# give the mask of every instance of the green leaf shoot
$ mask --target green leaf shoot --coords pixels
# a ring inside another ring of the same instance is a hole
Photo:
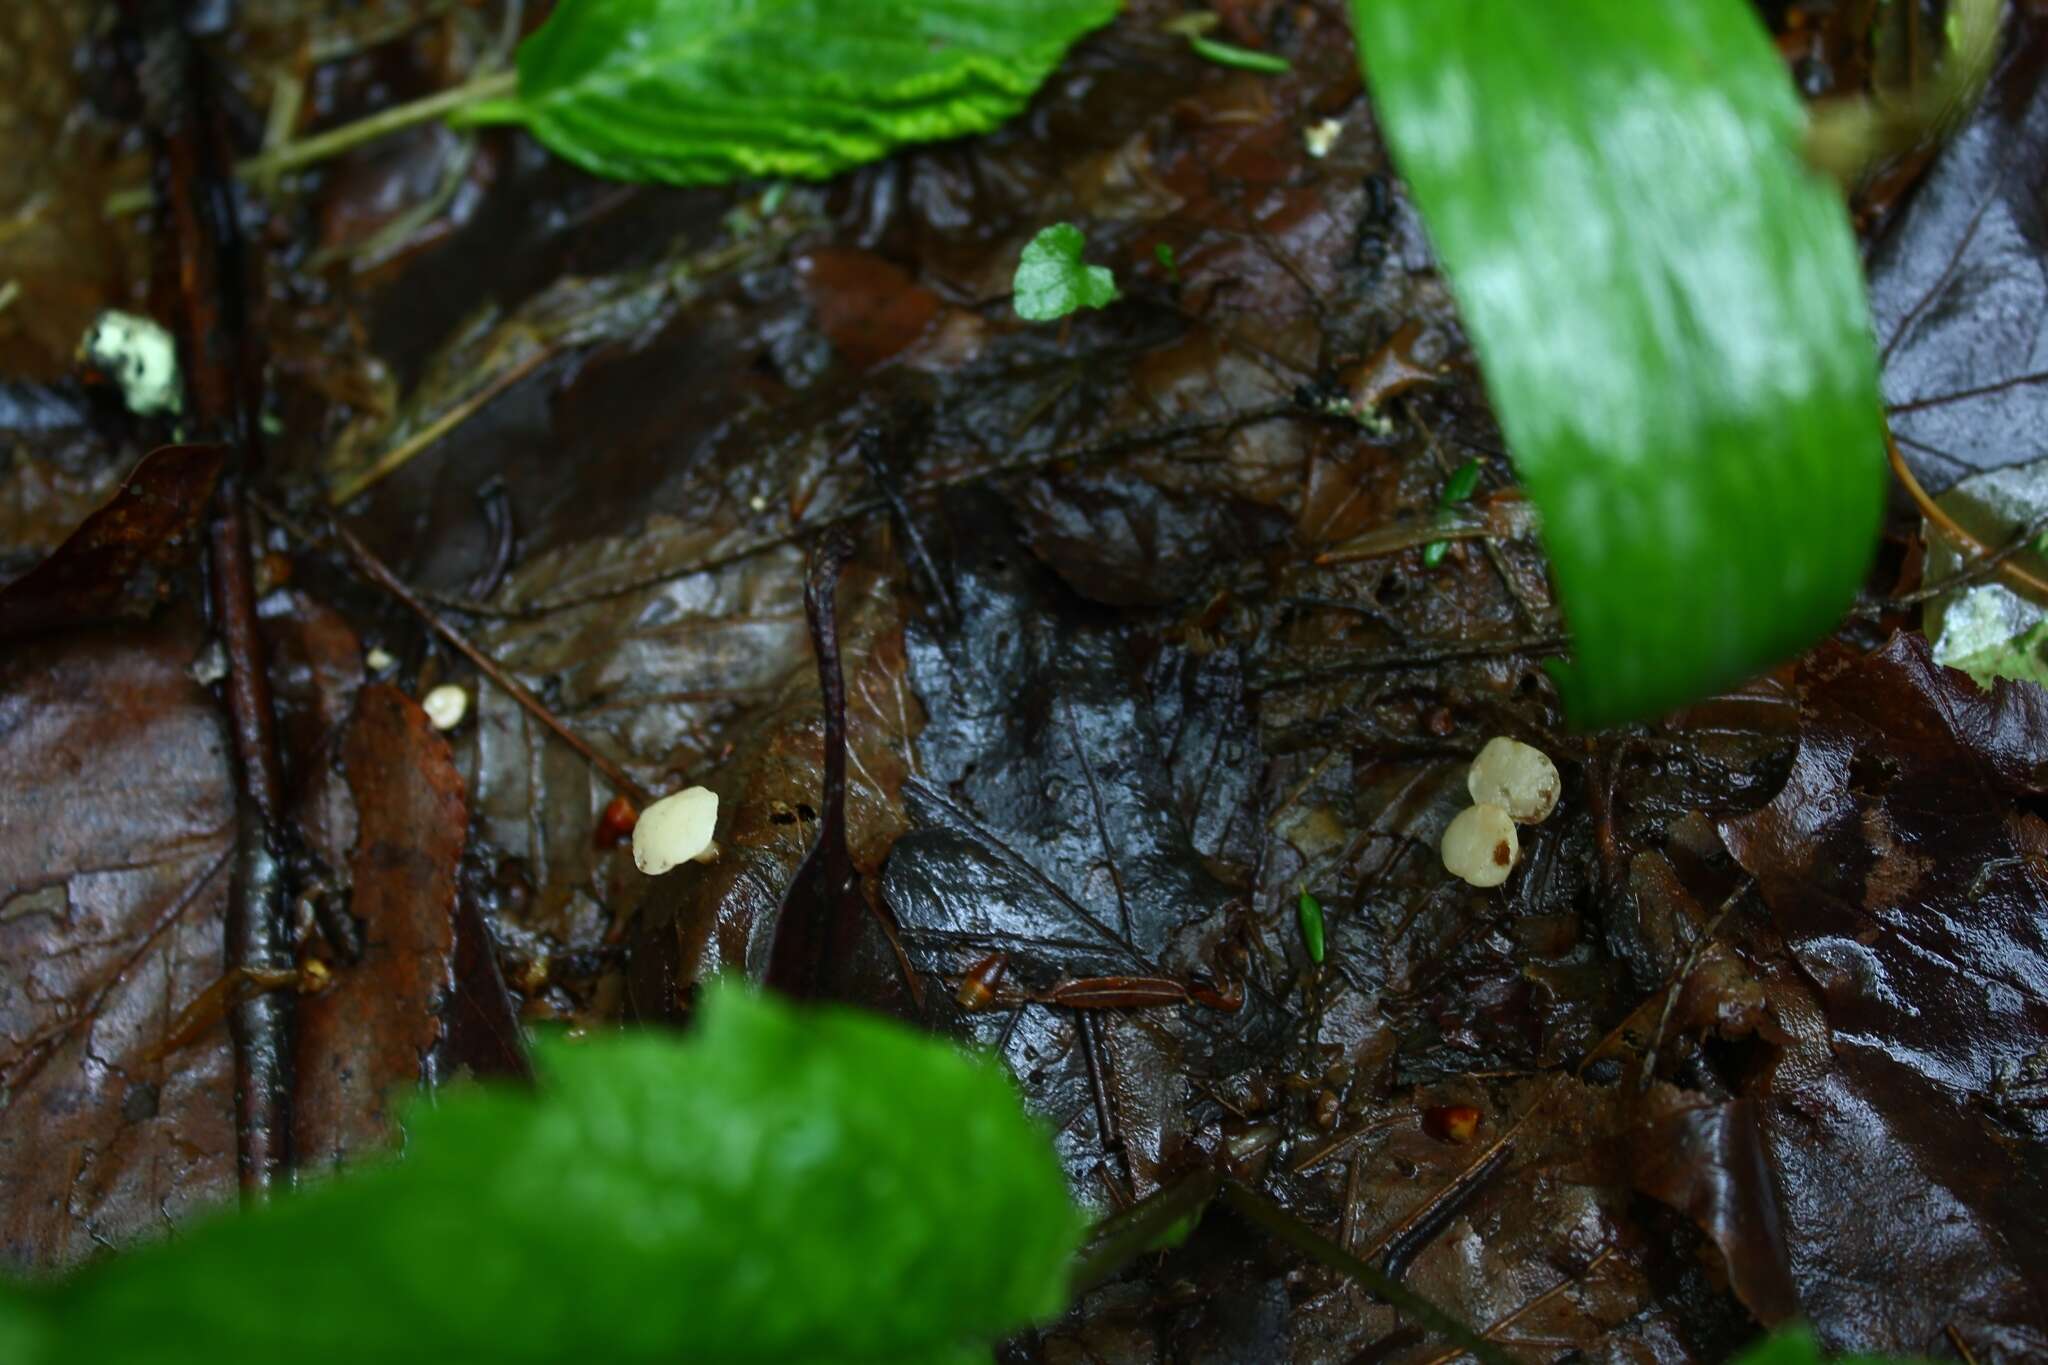
[[[819,179],[883,156],[901,145],[989,131],[1018,112],[1077,38],[1115,17],[1117,0],[860,0],[756,0],[740,6],[720,0],[561,0],[545,23],[519,46],[516,92],[457,110],[454,122],[521,124],[550,149],[601,176],[679,184],[721,183],[754,175]]]
[[[1029,321],[1054,321],[1081,309],[1105,307],[1120,296],[1112,273],[1107,267],[1086,265],[1081,259],[1086,243],[1083,233],[1070,223],[1059,223],[1040,230],[1024,248],[1013,279],[1013,300],[1017,316]]]
[[[1322,907],[1318,899],[1302,887],[1297,906],[1298,923],[1305,948],[1312,963],[1320,965],[1325,961],[1325,925]]]
[[[1166,272],[1169,283],[1179,283],[1179,273],[1177,257],[1172,245],[1161,241],[1154,246],[1154,259]]]
[[[709,988],[693,1035],[627,1034],[543,1045],[539,1092],[479,1087],[448,1091],[407,1111],[405,1158],[342,1174],[250,1213],[206,1220],[169,1241],[100,1261],[53,1288],[0,1289],[0,1338],[10,1361],[119,1360],[139,1365],[269,1359],[315,1362],[495,1360],[945,1362],[985,1359],[992,1340],[1061,1307],[1082,1224],[1046,1135],[1024,1115],[1008,1078],[992,1063],[874,1016],[841,1009],[799,1009],[731,984]]]
[[[1439,505],[1446,510],[1470,500],[1476,490],[1481,471],[1480,462],[1475,458],[1470,458],[1457,468],[1446,481]]]
[[[1191,48],[1206,60],[1219,65],[1268,74],[1284,74],[1291,71],[1291,63],[1284,58],[1191,34],[1188,39]]]
[[[1537,507],[1575,657],[1558,679],[1569,717],[1582,728],[1643,717],[1744,679],[1811,644],[1849,605],[1874,552],[1885,482],[1876,360],[1856,248],[1839,194],[1802,162],[1803,114],[1768,37],[1744,0],[1592,0],[1569,6],[1466,0],[1354,0],[1352,12],[1376,113],[1446,269],[1523,485]]]

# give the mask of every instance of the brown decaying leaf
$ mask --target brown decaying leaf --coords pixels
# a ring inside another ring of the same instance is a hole
[[[218,1026],[174,1055],[153,1055],[179,1011],[218,978],[234,825],[224,732],[214,701],[187,673],[203,642],[193,622],[52,637],[14,647],[0,663],[0,972],[0,1259],[15,1270],[58,1269],[112,1246],[161,1232],[193,1212],[232,1197],[235,1186],[232,1074],[226,1030]]]
[[[442,1035],[439,1013],[452,985],[457,878],[469,821],[464,791],[447,743],[414,701],[389,684],[364,687],[342,752],[358,813],[359,833],[351,864],[352,910],[366,931],[363,961],[336,970],[333,988],[300,1004],[295,1135],[300,1164],[315,1169],[377,1149],[390,1139],[391,1104],[420,1081],[426,1056]]]
[[[47,559],[0,591],[0,639],[120,617],[144,617],[158,609],[170,592],[164,577],[197,550],[195,532],[226,459],[226,448],[218,445],[164,446],[148,454],[106,504],[91,514]]]
[[[2048,1262],[2048,1183],[2042,1179],[2038,1144],[2001,1131],[1985,1106],[2000,1075],[2019,1068],[2048,1039],[2048,827],[2029,805],[2048,789],[2048,692],[2002,681],[1990,693],[1932,662],[1924,636],[1902,634],[1868,657],[1823,651],[1804,663],[1801,748],[1782,792],[1768,808],[1722,826],[1730,849],[1755,876],[1799,971],[1770,982],[1771,1005],[1792,1037],[1761,1088],[1766,1143],[1780,1188],[1802,1305],[1834,1344],[1877,1350],[1928,1352],[1949,1323],[2024,1357],[2048,1350],[2039,1275]]]

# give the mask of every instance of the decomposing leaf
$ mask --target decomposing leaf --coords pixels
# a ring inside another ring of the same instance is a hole
[[[1216,981],[1212,952],[1227,934],[1239,895],[1213,869],[1244,854],[1250,832],[1247,720],[1232,654],[1160,658],[1148,674],[1124,631],[1078,625],[1050,609],[1058,587],[1010,543],[985,501],[955,508],[955,523],[980,527],[951,560],[962,618],[958,631],[911,631],[911,676],[929,714],[918,741],[924,776],[904,789],[917,826],[897,840],[884,871],[883,889],[914,965],[935,976],[955,976],[992,950],[1008,953],[1010,980],[1041,991],[1066,978],[1121,976]],[[1183,1067],[1212,1078],[1227,1076],[1274,1043],[1278,1022],[1269,1000],[1254,995],[1238,1015],[1181,1007],[1082,1024],[1070,1012],[1032,1006],[1014,1021],[982,1015],[962,1025],[979,1038],[1004,1040],[1006,1058],[1037,1105],[1071,1120],[1060,1141],[1080,1189],[1119,1188],[1125,1166],[1141,1193],[1157,1185],[1159,1167],[1189,1140],[1191,1097]]]
[[[2037,77],[2047,32],[2021,25],[2019,47],[1977,114],[1945,149],[1893,227],[1873,251],[1869,265],[1871,307],[1882,359],[1884,394],[1897,443],[1922,482],[1938,493],[1972,472],[2032,461],[2048,452],[2048,296],[2040,269],[2040,244],[2048,221],[2048,86]]]
[[[231,1197],[235,1181],[231,1059],[225,1029],[216,1029],[168,1057],[157,1053],[179,1011],[219,977],[234,821],[225,732],[210,696],[187,672],[201,648],[201,635],[189,622],[41,639],[12,648],[0,668],[0,957],[0,1255],[16,1271],[62,1267],[184,1221],[193,1211]]]
[[[856,9],[828,0],[769,0],[737,8],[706,0],[569,0],[519,47],[517,94],[464,109],[460,121],[520,123],[550,148],[598,175],[681,184],[716,183],[751,176],[823,177],[884,155],[899,145],[987,131],[1020,110],[1073,41],[1116,14],[1109,0],[1050,0],[1022,8],[996,0],[872,0]]]
[[[1903,634],[1863,659],[1823,652],[1802,668],[1802,737],[1795,765],[1776,801],[1759,813],[1722,826],[1731,851],[1753,873],[1812,995],[1802,1008],[1788,983],[1772,995],[1791,1039],[1765,1087],[1765,1137],[1782,1198],[1801,1302],[1831,1345],[1890,1350],[1924,1350],[1950,1321],[2024,1355],[2048,1349],[2032,1279],[2048,1258],[2048,1202],[2015,1192],[2037,1188],[2025,1150],[2001,1138],[1982,1110],[1999,1077],[2024,1063],[2048,1028],[2048,885],[2040,865],[2048,828],[2026,805],[2048,789],[2048,692],[2002,681],[1988,693],[1932,662],[1923,637]]]
[[[205,1363],[278,1353],[307,1361],[492,1359],[547,1362],[592,1355],[633,1362],[679,1358],[960,1363],[998,1334],[1058,1309],[1080,1227],[1040,1130],[1022,1115],[1000,1070],[947,1044],[853,1011],[796,1011],[729,985],[711,992],[692,1036],[647,1033],[554,1043],[543,1051],[540,1090],[469,1088],[407,1112],[407,1156],[285,1196],[261,1212],[195,1226],[181,1240],[99,1263],[30,1306],[50,1327],[52,1358]],[[0,1299],[3,1333],[25,1306]],[[333,1292],[304,1294],[309,1278]]]
[[[1556,6],[1361,0],[1351,7],[1378,117],[1450,276],[1520,477],[1540,510],[1575,660],[1559,679],[1570,715],[1584,727],[1645,715],[1738,681],[1812,643],[1852,600],[1873,555],[1884,490],[1874,358],[1854,244],[1838,197],[1800,162],[1801,112],[1780,62],[1748,7],[1719,0]]]
[[[331,988],[300,1003],[296,1023],[297,1077],[294,1110],[295,1143],[300,1163],[314,1169],[376,1151],[392,1138],[391,1114],[421,1078],[424,1060],[443,1034],[439,1014],[451,987],[457,876],[469,819],[461,779],[453,769],[447,744],[413,700],[389,684],[372,684],[361,692],[342,755],[359,820],[349,910],[363,926],[364,950],[361,961],[336,967]]]
[[[145,616],[159,608],[170,591],[164,575],[179,566],[196,548],[194,536],[226,458],[226,448],[215,445],[175,445],[158,448],[143,460],[106,504],[97,510],[42,563],[0,590],[0,638],[121,616]]]

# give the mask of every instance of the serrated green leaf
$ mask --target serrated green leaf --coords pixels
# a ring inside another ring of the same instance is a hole
[[[341,1177],[249,1215],[223,1218],[88,1269],[54,1295],[56,1357],[214,1365],[226,1360],[359,1361],[954,1361],[1063,1304],[1068,1263],[1083,1229],[1046,1136],[1024,1116],[1008,1079],[992,1064],[873,1016],[842,1010],[803,1010],[723,985],[708,991],[697,1032],[686,1039],[647,1033],[544,1046],[540,1094],[482,1088],[451,1092],[409,1111],[405,1159]]]
[[[1746,0],[1586,0],[1569,6],[1512,0],[1354,0],[1352,12],[1377,115],[1449,276],[1522,481],[1538,508],[1576,659],[1559,680],[1569,715],[1582,727],[1641,717],[1738,681],[1812,643],[1848,605],[1872,557],[1885,492],[1877,370],[1857,255],[1840,198],[1800,162],[1801,112],[1778,57]]]
[[[549,148],[598,174],[624,179],[700,185],[754,176],[822,178],[885,155],[900,145],[988,131],[1018,112],[1076,38],[1114,17],[1117,0],[789,0],[560,0],[548,20],[522,43],[517,56],[518,93],[461,110],[460,123],[521,123]]]
[[[1107,267],[1085,265],[1081,256],[1087,242],[1078,228],[1062,222],[1040,230],[1024,248],[1013,281],[1013,303],[1019,317],[1032,321],[1056,320],[1084,307],[1102,308],[1120,297],[1111,271]]]

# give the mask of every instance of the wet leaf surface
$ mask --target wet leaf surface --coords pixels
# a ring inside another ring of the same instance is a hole
[[[0,638],[120,617],[144,617],[155,611],[172,592],[168,576],[196,554],[196,533],[226,459],[226,448],[213,445],[177,445],[158,448],[141,462],[105,505],[93,512],[47,559],[0,590]]]
[[[458,876],[469,821],[464,792],[447,745],[417,704],[389,684],[373,684],[362,691],[340,755],[359,816],[351,864],[349,912],[363,925],[364,951],[360,962],[336,966],[333,986],[300,1004],[297,1019],[298,1058],[295,1139],[300,1164],[315,1170],[380,1149],[395,1137],[391,1115],[419,1084],[429,1053],[444,1035],[440,1015],[452,989]]]
[[[764,971],[777,912],[820,828],[825,750],[817,671],[803,609],[805,547],[836,524],[856,541],[837,596],[848,725],[847,843],[862,899],[899,917],[915,992],[869,914],[840,981],[850,999],[995,1048],[1057,1141],[1075,1195],[1102,1212],[1195,1171],[1226,1170],[1528,1359],[1725,1359],[1793,1301],[1829,1339],[1942,1353],[1952,1325],[1982,1360],[2040,1355],[2040,1229],[2025,1207],[2044,1162],[2035,869],[2041,855],[2031,693],[1987,699],[1883,643],[1901,612],[1849,627],[1825,652],[1647,726],[1570,740],[1540,662],[1563,644],[1543,558],[1445,286],[1379,139],[1336,8],[1222,6],[1218,38],[1292,61],[1283,77],[1206,64],[1144,4],[1073,51],[1027,113],[991,137],[913,150],[781,200],[594,182],[511,134],[421,139],[310,173],[269,200],[274,502],[313,532],[328,490],[406,452],[345,519],[514,677],[654,794],[701,782],[719,792],[721,860],[648,880],[603,829],[615,792],[528,714],[317,545],[265,523],[262,607],[295,829],[360,900],[373,953],[350,969],[302,922],[301,953],[334,964],[332,992],[297,1004],[336,1049],[301,1047],[313,1163],[380,1143],[390,1087],[524,1069],[522,1023],[682,1019],[714,971]],[[218,1025],[150,1073],[141,1052],[219,973],[229,808],[216,704],[183,673],[206,643],[173,606],[156,623],[26,642],[0,662],[7,806],[51,821],[0,820],[0,1012],[10,1044],[0,1163],[9,1262],[52,1266],[146,1234],[229,1189],[228,1058]],[[1393,1311],[1220,1209],[1181,1247],[1109,1279],[1005,1360],[1436,1360]],[[238,100],[261,111],[276,63],[315,49],[309,124],[463,81],[490,40],[471,9],[388,2],[344,17],[263,11],[218,47]],[[68,536],[140,456],[133,423],[75,385],[12,383],[0,391],[0,565],[18,575]],[[1474,753],[1502,733],[1551,755],[1564,795],[1496,893],[1449,880],[1436,852]],[[1018,324],[1005,299],[1025,241],[1073,220],[1126,297],[1057,326]],[[1968,263],[1897,348],[1956,384],[1970,310],[2017,300],[2018,239],[1989,271]],[[1811,13],[1785,50],[1828,61],[1840,92],[1873,60],[1849,15]],[[442,740],[404,701],[448,680],[470,690],[471,717]],[[2039,101],[2015,64],[1988,137],[2019,137]],[[1324,961],[1312,963],[1297,918],[1304,890],[1323,907]],[[1478,486],[1446,532],[1445,482],[1472,459]],[[1880,310],[1903,265],[1906,222],[1878,253]],[[112,950],[164,924],[125,977],[105,965]],[[52,1136],[92,1158],[76,1172],[45,1157]],[[1321,159],[1302,135],[1326,118],[1339,130]]]
[[[224,729],[210,697],[188,674],[202,641],[189,621],[44,639],[12,648],[0,668],[0,888],[0,1095],[0,1185],[6,1261],[18,1271],[61,1267],[175,1224],[191,1212],[231,1197],[236,1176],[227,1032],[217,1027],[174,1055],[154,1055],[180,1010],[218,977],[234,818]]]
[[[1973,472],[2040,459],[2048,450],[2041,436],[2048,417],[2048,298],[2040,268],[2041,244],[2048,229],[2048,85],[2039,78],[2048,53],[2048,30],[2024,26],[1982,109],[1942,153],[1869,262],[1873,319],[1883,364],[1883,386],[1895,438],[1927,488],[1938,493]]]
[[[2048,692],[2003,681],[1989,692],[1932,662],[1923,637],[1902,634],[1867,658],[1818,657],[1805,665],[1800,752],[1783,791],[1767,809],[1724,826],[1732,852],[1754,872],[1810,995],[1797,1014],[1773,998],[1793,1040],[1766,1080],[1768,1141],[1782,1191],[1802,1299],[1832,1342],[1900,1351],[1929,1349],[1949,1321],[2023,1356],[2044,1348],[2033,1276],[2048,1256],[2041,1145],[2004,1131],[1987,1103],[2039,1048],[2048,1019],[2048,919],[2039,859],[2045,831],[2030,805],[2048,779]],[[1911,1287],[1931,1274],[1948,1290],[1937,1302]],[[1844,1219],[1844,1201],[1876,1215]]]

